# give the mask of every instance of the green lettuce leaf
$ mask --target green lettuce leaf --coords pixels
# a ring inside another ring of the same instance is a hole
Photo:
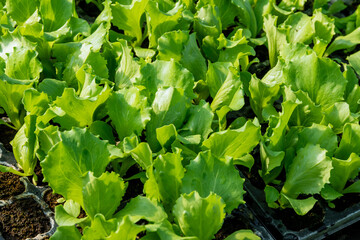
[[[214,63],[208,62],[208,69],[206,75],[206,82],[209,88],[209,91],[212,98],[214,98],[216,94],[224,82],[227,77],[227,75],[231,74],[229,70],[232,65],[231,63],[227,62],[216,62]]]
[[[331,172],[330,183],[333,188],[337,191],[341,193],[342,193],[348,180],[353,179],[357,176],[360,170],[360,158],[357,154],[353,153],[351,153],[351,154],[347,160],[343,160],[335,158],[332,159],[333,163],[333,168]]]
[[[201,141],[202,141],[206,140],[211,132],[213,131],[211,127],[214,116],[208,103],[203,100],[201,100],[199,104],[200,105],[192,105],[189,110],[187,119],[186,123],[181,129],[179,132],[181,136],[200,135],[201,137]]]
[[[315,52],[316,52],[318,56],[322,56],[324,53],[328,44],[330,43],[335,33],[335,28],[334,19],[330,18],[324,14],[318,9],[316,9],[313,14],[313,18],[312,19],[314,31],[315,34],[313,40],[314,46],[313,48]]]
[[[115,126],[119,139],[121,140],[125,137],[133,135],[131,134],[141,135],[142,131],[145,127],[147,123],[150,119],[150,110],[147,106],[147,101],[146,97],[142,96],[138,88],[132,87],[128,89],[123,89],[112,93],[107,102],[108,113],[112,122]]]
[[[284,194],[281,195],[281,196],[286,199],[294,210],[298,215],[302,216],[308,213],[314,206],[317,201],[315,198],[311,197],[304,199],[297,199],[291,198]]]
[[[229,129],[225,131],[213,133],[208,139],[203,142],[203,148],[211,150],[211,153],[215,156],[219,158],[228,158],[230,157],[234,159],[234,163],[237,164],[244,165],[250,168],[253,164],[253,161],[249,162],[243,162],[241,158],[242,157],[251,152],[254,147],[259,143],[261,134],[259,127],[255,126],[252,122],[248,121],[244,126],[239,129]]]
[[[11,18],[15,20],[18,25],[21,25],[25,23],[33,14],[37,9],[39,5],[39,1],[25,0],[24,1],[20,0],[6,0],[6,8],[8,13],[11,17]]]
[[[330,45],[327,49],[325,53],[325,56],[327,56],[336,51],[341,50],[347,49],[355,46],[359,44],[360,44],[360,26],[353,31],[347,35],[343,36],[338,36]]]
[[[87,217],[83,218],[78,218],[80,211],[80,205],[75,202],[71,201],[73,200],[67,200],[64,205],[59,205],[55,207],[55,219],[56,223],[60,226],[73,226],[77,224],[81,223],[87,220]],[[70,207],[69,206],[69,205],[75,205]],[[72,203],[68,204],[70,203],[68,202],[74,202]],[[73,207],[72,209],[70,208]]]
[[[187,69],[183,67],[177,62],[172,59],[171,61],[166,61],[158,60],[152,63],[148,64],[141,68],[141,77],[137,78],[136,85],[141,85],[145,87],[144,91],[150,102],[154,101],[155,94],[160,87],[169,87],[182,88],[186,97],[190,98],[194,98],[196,97],[193,92],[194,82],[194,77]]]
[[[250,230],[239,230],[226,237],[225,240],[260,240],[261,238],[255,234]]]
[[[57,98],[53,103],[56,106],[62,109],[65,113],[65,115],[54,118],[54,121],[60,124],[62,128],[69,129],[74,126],[81,127],[90,126],[94,120],[96,110],[103,104],[105,103],[109,96],[111,91],[107,84],[104,88],[97,88],[93,94],[96,96],[92,97],[85,97],[77,96],[73,88],[65,88],[62,96]]]
[[[213,193],[204,198],[200,197],[200,196],[196,191],[189,194],[182,194],[180,198],[177,200],[173,210],[173,214],[175,215],[175,221],[177,222],[185,236],[195,236],[201,239],[212,239],[217,231],[221,228],[223,221],[225,217],[225,210],[224,212],[225,205],[220,197]]]
[[[114,213],[119,205],[125,193],[126,185],[122,179],[114,172],[111,173],[107,172],[103,173],[100,177],[94,177],[93,172],[88,172],[86,176],[83,179],[83,186],[82,193],[83,195],[84,209],[88,216],[93,219],[97,213],[100,213],[107,219],[111,218]]]
[[[168,87],[170,88],[160,88],[157,92],[152,106],[151,119],[148,123],[146,127],[146,136],[147,140],[153,151],[156,151],[160,149],[160,145],[156,137],[156,129],[165,125],[172,124],[177,128],[180,128],[186,116],[187,111],[190,106],[190,102],[188,98],[184,95],[184,89],[178,88]]]
[[[199,10],[202,7],[208,5],[208,4],[216,6],[219,10],[220,17],[222,25],[222,29],[225,29],[231,25],[235,23],[234,21],[239,12],[237,8],[238,7],[233,4],[233,2],[227,2],[219,0],[212,1],[210,0],[199,0],[195,8]]]
[[[222,28],[222,24],[221,22],[219,8],[213,4],[207,4],[198,9],[198,10],[195,15],[194,22],[194,31],[196,32],[199,39],[202,40],[207,36],[209,35],[209,37],[215,39],[220,35]]]
[[[344,99],[343,98],[346,86],[346,80],[341,73],[340,68],[335,62],[328,58],[321,58],[316,55],[316,53],[302,45],[298,45],[290,47],[290,52],[286,51],[290,60],[284,69],[284,76],[285,84],[290,85],[294,91],[301,90],[307,93],[312,101],[324,108],[327,108],[338,102]],[[292,59],[291,54],[294,54]]]
[[[90,133],[87,129],[73,128],[72,130],[63,132],[61,134],[61,141],[51,148],[45,160],[40,163],[43,170],[44,177],[44,181],[48,182],[49,184],[55,192],[60,194],[67,199],[71,199],[79,203],[83,206],[83,198],[82,194],[83,182],[82,184],[83,175],[89,171],[93,172],[94,176],[97,177],[103,173],[110,160],[110,154],[106,147],[107,143],[99,139]]]
[[[132,149],[130,155],[131,153],[132,158],[145,170],[146,170],[153,165],[152,154],[152,152],[148,143],[144,142],[139,143],[134,149]]]
[[[73,11],[73,2],[70,0],[45,0],[47,1],[42,0],[41,2],[40,0],[40,7],[39,9],[44,27],[44,31],[49,32],[51,32],[57,30],[61,27],[69,20],[72,15]]]
[[[185,30],[187,27],[183,19],[182,15],[183,9],[184,11],[184,6],[181,2],[177,2],[174,7],[170,10],[164,12],[159,5],[159,3],[153,0],[149,0],[149,1],[146,7],[146,15],[147,23],[149,38],[149,48],[153,48],[157,46],[159,38],[165,33],[174,30]]]
[[[339,102],[334,104],[334,105],[327,109],[325,111],[324,117],[321,123],[321,124],[326,125],[330,125],[335,133],[338,134],[342,133],[345,124],[351,122],[353,122],[353,117],[351,116],[350,107],[348,103],[344,102]]]
[[[179,153],[167,153],[159,156],[155,159],[154,164],[154,169],[153,173],[149,172],[149,178],[155,178],[156,183],[158,187],[160,199],[162,202],[165,209],[166,209],[169,213],[179,196],[185,171],[182,165],[182,158],[179,151]],[[148,181],[146,182],[144,187],[144,191],[148,194],[150,189],[154,189],[153,187],[149,189]]]
[[[304,128],[298,135],[298,141],[296,144],[296,149],[298,150],[304,147],[309,143],[315,144],[313,145],[319,144],[320,147],[327,150],[327,156],[331,157],[334,155],[335,151],[338,147],[338,142],[336,134],[327,126],[320,125],[316,124],[314,124],[310,127]]]
[[[202,152],[186,167],[187,171],[184,177],[181,192],[188,194],[195,190],[201,197],[207,197],[209,194],[214,193],[221,197],[224,201],[226,205],[225,209],[228,214],[234,209],[237,208],[240,204],[244,203],[243,196],[245,192],[243,188],[244,179],[240,178],[237,170],[235,169],[231,160],[221,160],[216,157],[209,151],[205,152]]]
[[[127,216],[126,215],[118,225],[116,230],[109,235],[106,239],[113,240],[121,239],[128,240],[132,240],[136,239],[137,235],[141,232],[145,230],[145,227],[140,225],[138,225],[131,221],[129,217]]]
[[[205,76],[207,68],[205,59],[202,55],[196,41],[196,33],[189,35],[189,31],[171,31],[173,32],[168,32],[161,36],[158,41],[158,48],[159,53],[157,57],[160,60],[164,60],[169,61],[173,59],[180,62],[180,64],[189,70],[194,76],[197,81],[201,79],[205,81]]]
[[[349,63],[359,75],[360,73],[360,51],[357,52],[351,55],[346,59],[348,59]]]
[[[159,223],[167,219],[167,215],[160,204],[145,197],[141,196],[137,196],[137,197],[131,199],[131,201],[121,210],[117,213],[116,212],[115,217],[119,220],[126,218],[130,218],[131,222],[135,222],[135,223],[142,219],[146,220],[153,223]]]
[[[32,88],[31,88],[24,91],[23,99],[22,100],[24,107],[28,114],[35,115],[43,115],[49,106],[50,100],[47,94],[42,92],[38,92],[38,91]]]
[[[140,68],[139,64],[135,61],[131,53],[131,48],[127,46],[127,42],[123,40],[119,40],[119,42],[117,43],[113,43],[114,49],[119,48],[121,51],[120,61],[115,73],[115,85],[118,89],[122,89],[122,88],[131,86],[133,82],[135,82],[134,78],[139,77],[139,72]]]
[[[235,111],[240,109],[244,106],[245,102],[244,101],[244,97],[243,86],[241,81],[240,76],[235,70],[232,71],[230,70],[227,75],[226,78],[217,92],[211,104],[211,107],[212,111],[215,111],[222,108],[223,107],[227,107],[228,111],[233,110]]]
[[[75,226],[61,226],[57,228],[56,232],[52,235],[50,239],[53,240],[71,239],[76,240],[80,240],[82,236]]]
[[[345,124],[342,136],[339,147],[336,151],[335,153],[335,157],[337,158],[346,160],[350,157],[351,153],[355,153],[359,155],[360,153],[360,125],[358,124],[353,124],[347,123],[349,124]]]
[[[116,2],[111,5],[112,15],[113,17],[112,22],[115,26],[124,31],[125,34],[135,38],[135,45],[141,45],[143,38],[142,27],[141,16],[145,13],[145,9],[148,3],[148,0],[133,0],[127,2],[130,4],[123,4]]]
[[[117,219],[113,218],[108,220],[101,214],[97,214],[91,222],[91,225],[84,228],[83,231],[83,237],[82,239],[92,240],[101,239],[106,239],[111,233],[115,231],[119,223]]]
[[[326,183],[329,183],[331,168],[332,170],[332,162],[330,158],[326,156],[326,150],[319,147],[319,145],[308,143],[305,147],[298,150],[297,155],[290,166],[290,168],[286,176],[286,180],[282,189],[281,192],[285,195],[290,198],[296,198],[300,194],[314,194],[319,193]]]
[[[36,152],[39,147],[39,145],[35,131],[36,129],[36,115],[28,115],[25,119],[25,123],[19,130],[11,142],[13,148],[13,152],[16,160],[18,164],[27,176],[34,174],[34,170],[37,162],[36,156]]]
[[[269,77],[266,76],[271,76],[271,72],[270,70],[264,78],[263,77],[264,81],[259,79],[255,76],[253,75],[250,82],[249,86],[250,98],[250,104],[257,117],[258,117],[261,122],[263,121],[263,110],[266,109],[271,108],[273,104],[279,97],[280,86],[276,83],[269,83],[265,80]],[[276,66],[272,71],[275,72],[276,70]]]

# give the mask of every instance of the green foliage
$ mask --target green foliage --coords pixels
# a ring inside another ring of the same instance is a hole
[[[0,124],[18,130],[11,142],[19,170],[0,164],[0,170],[32,177],[36,184],[35,166],[40,163],[45,180],[54,191],[64,197],[63,205],[57,206],[55,219],[59,227],[51,239],[136,239],[139,233],[145,234],[144,239],[212,239],[223,224],[224,216],[244,202],[244,179],[240,177],[236,164],[255,169],[266,185],[264,192],[267,204],[273,208],[292,208],[298,215],[305,215],[311,210],[319,197],[332,201],[346,194],[360,192],[359,170],[360,140],[360,108],[359,61],[360,7],[351,11],[343,1],[315,0],[310,10],[306,0],[291,1],[199,0],[91,0],[81,1],[69,0],[3,0],[0,21]],[[259,239],[251,231],[238,230],[226,239]],[[99,11],[86,12],[86,3],[97,7]],[[81,209],[85,211],[87,217],[78,219]],[[350,16],[338,18],[345,12],[353,12]]]

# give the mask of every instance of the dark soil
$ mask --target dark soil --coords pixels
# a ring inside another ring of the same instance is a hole
[[[245,95],[244,98],[245,103],[244,107],[237,111],[230,111],[226,116],[227,124],[228,126],[236,119],[240,117],[244,117],[248,119],[250,118],[251,119],[255,118],[256,116],[251,107],[249,97]]]
[[[50,230],[50,223],[49,218],[45,216],[37,202],[31,198],[26,198],[28,199],[17,200],[13,203],[11,205],[7,205],[0,208],[0,231],[6,240],[16,240],[30,238],[34,237],[41,233],[44,233]]]
[[[332,209],[334,210],[340,212],[346,209],[347,208],[352,206],[360,202],[360,193],[349,193],[351,194],[346,194],[340,198],[333,201],[334,205],[335,203],[335,208]]]
[[[82,219],[80,218],[85,218],[87,215],[85,211],[81,208],[80,211],[80,213],[78,217],[76,218]]]
[[[4,144],[5,149],[12,152],[12,147],[10,143],[16,135],[17,131],[13,129],[8,127],[5,125],[0,124],[0,142]]]
[[[259,170],[261,170],[260,153],[259,145],[255,147],[251,154],[254,157],[255,161],[250,171],[249,170],[247,167],[239,165],[237,165],[237,169],[242,172],[251,183],[253,186],[257,188],[262,190],[265,188],[265,184],[264,181],[259,174]]]
[[[62,196],[60,194],[54,193],[51,191],[47,191],[44,196],[43,199],[49,206],[52,211],[54,211],[56,206],[60,204],[56,201],[60,198],[62,198]]]
[[[249,68],[248,71],[252,74],[256,74],[256,76],[260,79],[262,79],[269,70],[271,69],[269,59],[269,55],[267,47],[263,45],[259,45],[261,46],[256,46],[254,49],[256,53],[256,57],[259,59],[259,63],[252,64]]]
[[[276,213],[274,217],[278,219],[281,219],[283,223],[287,228],[291,230],[298,231],[302,229],[307,228],[315,230],[317,228],[322,225],[325,214],[325,212],[323,208],[317,203],[312,210],[307,213],[306,215],[302,216],[296,214],[293,209],[288,208],[288,209],[279,210],[275,210]]]
[[[234,209],[232,213],[225,218],[222,228],[215,234],[215,239],[218,240],[222,240],[224,239],[236,231],[240,229],[250,229],[250,225],[249,223],[250,219],[246,218],[241,209]]]
[[[20,194],[24,192],[25,188],[23,184],[20,180],[20,177],[14,174],[10,173],[6,173],[0,172],[0,199],[2,200],[6,200],[12,197]]]
[[[133,198],[137,197],[139,195],[143,195],[143,191],[144,185],[141,181],[140,179],[134,179],[128,181],[128,186],[126,190],[125,194],[119,207],[118,210],[123,208],[126,204],[129,201]],[[139,168],[135,165],[131,166],[124,177],[124,179],[128,178],[140,172]]]

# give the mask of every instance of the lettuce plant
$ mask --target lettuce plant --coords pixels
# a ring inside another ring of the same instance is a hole
[[[356,48],[359,43],[359,9],[344,19],[337,17],[345,5],[323,1],[313,1],[313,9],[307,8],[306,1],[244,0],[179,0],[108,0],[100,1],[48,0],[30,1],[8,0],[0,3],[0,111],[6,116],[0,122],[18,130],[11,143],[20,171],[1,165],[0,171],[9,171],[24,176],[33,176],[36,184],[35,166],[40,165],[45,180],[54,192],[63,195],[62,204],[56,207],[55,216],[58,228],[52,239],[136,239],[139,235],[144,239],[212,239],[222,227],[225,216],[244,203],[244,180],[235,167],[256,168],[265,184],[264,193],[269,206],[275,208],[293,208],[296,214],[303,215],[311,210],[320,196],[329,202],[346,194],[359,192],[360,130],[359,53]],[[249,230],[238,230],[225,239],[260,239]],[[90,14],[83,10],[84,6],[97,7],[98,11]],[[134,180],[138,183],[135,196],[131,196]],[[266,75],[260,74],[260,66],[265,66]],[[86,217],[78,218],[82,209]]]

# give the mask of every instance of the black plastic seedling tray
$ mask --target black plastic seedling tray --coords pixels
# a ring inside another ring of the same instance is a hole
[[[233,216],[228,216],[225,218],[233,217],[237,218],[246,219],[247,220],[249,224],[249,228],[258,236],[262,239],[265,240],[275,240],[274,236],[270,233],[264,225],[258,218],[250,208],[248,204],[247,203],[239,206],[238,209],[234,210],[232,213]],[[225,221],[226,223],[226,218]]]
[[[241,175],[246,179],[244,187],[247,192],[249,200],[248,199],[248,204],[256,216],[266,227],[276,239],[293,240],[318,240],[323,239],[332,234],[355,223],[360,220],[360,203],[357,203],[341,211],[336,211],[328,207],[326,203],[319,202],[324,211],[324,217],[321,222],[299,230],[295,231],[288,228],[281,219],[277,218],[278,213],[273,209],[268,206],[265,200],[265,196],[264,191],[253,186],[247,178],[242,173]]]
[[[31,183],[27,177],[23,177],[19,179],[25,187],[25,191],[23,193],[13,196],[9,199],[3,200],[0,199],[0,212],[3,207],[9,206],[23,200],[26,201],[35,201],[37,206],[39,207],[45,216],[49,221],[50,228],[48,231],[41,233],[36,236],[32,238],[28,238],[25,240],[37,240],[48,239],[56,230],[57,225],[55,224],[54,214],[51,210],[47,204],[43,199],[45,191],[48,191],[49,187],[36,186]],[[0,164],[12,167],[17,170],[20,170],[16,167],[17,165],[15,159],[12,153],[4,149],[2,144],[0,142]],[[0,230],[0,240],[5,240],[1,233]]]

